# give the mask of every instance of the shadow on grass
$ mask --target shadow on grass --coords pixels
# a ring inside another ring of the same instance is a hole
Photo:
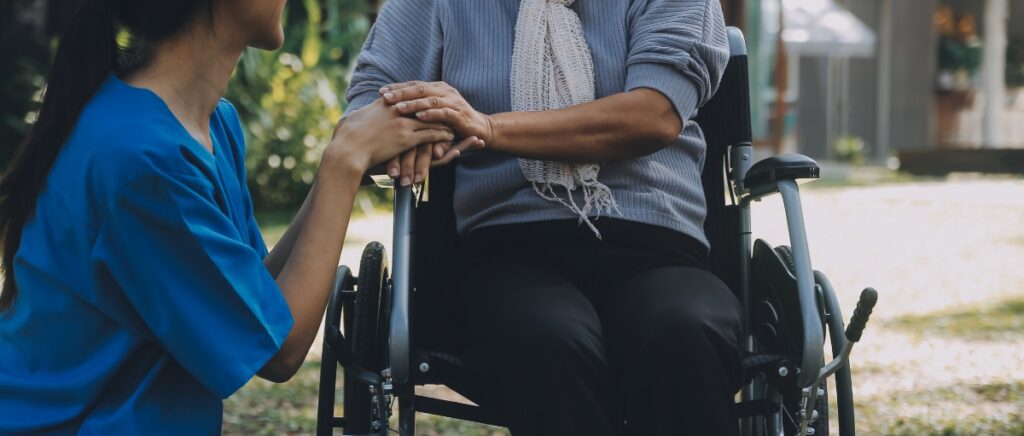
[[[223,435],[311,435],[315,433],[320,361],[307,361],[291,381],[281,384],[275,384],[255,377],[225,402]],[[509,434],[504,429],[428,415],[417,414],[417,435],[428,436],[495,436]],[[342,376],[339,370],[335,413],[341,416],[343,400],[341,381]],[[392,428],[396,428],[397,422],[393,422]]]
[[[957,336],[969,339],[995,339],[1010,334],[1024,334],[1024,298],[1013,298],[988,306],[952,311],[948,310],[924,315],[914,315],[906,316],[887,322],[889,326],[916,333],[933,335],[937,334]]]

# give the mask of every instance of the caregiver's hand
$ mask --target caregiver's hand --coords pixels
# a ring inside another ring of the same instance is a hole
[[[324,153],[324,162],[341,164],[346,167],[341,171],[357,171],[359,178],[368,169],[418,145],[452,141],[455,137],[451,129],[442,123],[430,123],[402,116],[395,108],[378,100],[351,113],[336,126],[333,138]]]
[[[453,148],[450,142],[441,142],[430,144],[423,144],[415,149],[407,151],[391,160],[388,165],[388,173],[390,177],[399,181],[400,186],[408,186],[414,183],[421,183],[425,180],[430,168],[445,165],[457,158],[467,151],[484,147],[483,141],[474,136],[461,139]]]

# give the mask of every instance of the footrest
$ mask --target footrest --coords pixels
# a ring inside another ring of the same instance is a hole
[[[420,396],[416,395],[414,401],[416,411],[429,414],[448,417],[463,420],[467,420],[490,425],[503,427],[507,425],[497,413],[479,406]]]
[[[735,408],[738,418],[745,418],[768,415],[779,411],[781,406],[777,403],[762,399],[735,403]]]

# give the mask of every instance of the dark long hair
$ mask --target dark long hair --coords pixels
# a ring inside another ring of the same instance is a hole
[[[20,246],[23,227],[31,217],[48,174],[83,109],[110,74],[122,74],[145,63],[149,52],[148,44],[164,39],[179,32],[202,11],[210,12],[211,0],[84,0],[64,31],[46,83],[41,106],[34,125],[15,158],[0,182],[0,242],[2,249],[3,290],[0,296],[0,312],[11,306],[18,292],[14,275],[14,258]],[[123,47],[117,42],[123,34],[131,42]]]

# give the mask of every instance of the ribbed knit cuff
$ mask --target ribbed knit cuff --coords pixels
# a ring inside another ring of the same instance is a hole
[[[653,63],[637,63],[629,66],[627,70],[626,91],[630,91],[640,88],[650,88],[663,94],[671,101],[684,124],[692,117],[697,107],[700,96],[698,90],[691,81],[684,76],[675,68],[667,64]]]
[[[358,94],[351,98],[345,111],[346,116],[352,111],[359,109],[374,102],[379,96],[377,90],[367,91]]]

